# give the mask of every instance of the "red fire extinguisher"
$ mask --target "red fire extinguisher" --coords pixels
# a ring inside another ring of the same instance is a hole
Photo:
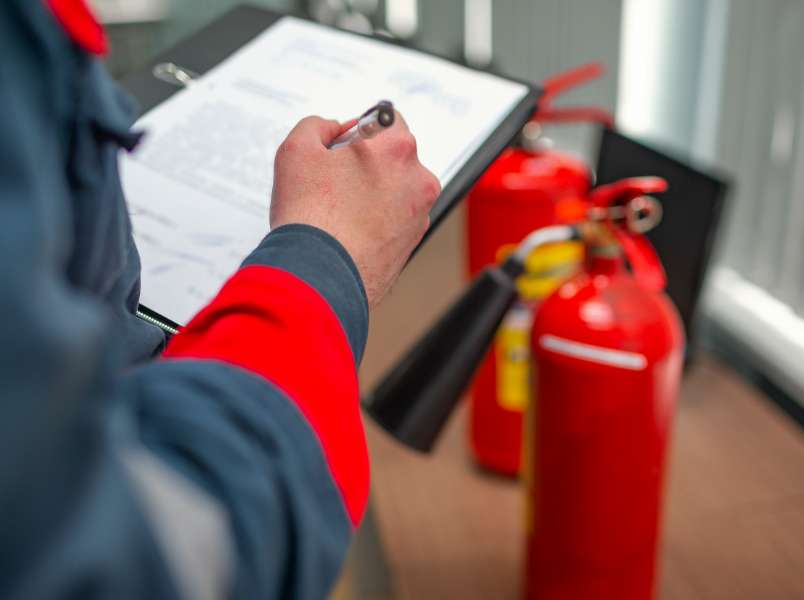
[[[528,499],[527,550],[525,596],[530,600],[643,600],[653,597],[657,546],[667,443],[682,369],[684,340],[678,314],[664,292],[665,274],[651,244],[640,234],[658,218],[658,203],[644,195],[663,191],[667,185],[659,178],[637,178],[599,187],[590,194],[592,220],[580,226],[585,247],[584,267],[543,302],[535,317],[531,345],[537,401],[530,406],[526,475]]]
[[[679,316],[664,291],[666,276],[655,252],[643,234],[660,219],[660,205],[648,195],[666,190],[665,180],[650,177],[629,179],[593,189],[584,205],[569,201],[576,215],[567,225],[555,225],[531,231],[506,258],[482,271],[469,287],[364,398],[364,407],[374,420],[405,445],[429,452],[504,318],[519,294],[517,283],[533,250],[575,239],[583,241],[585,257],[581,271],[561,284],[537,309],[530,343],[536,399],[529,405],[527,463],[527,550],[525,596],[530,600],[644,600],[653,597],[666,450],[682,368],[684,340]]]
[[[539,109],[525,129],[523,137],[530,145],[508,149],[489,169],[468,196],[467,208],[468,271],[471,279],[488,265],[497,263],[527,234],[535,229],[561,223],[563,219],[558,208],[569,199],[586,199],[591,185],[590,170],[584,162],[570,155],[539,146],[537,138],[541,123],[583,121],[612,125],[612,117],[608,112],[595,108],[552,108],[552,101],[559,94],[603,74],[603,67],[596,62],[561,74],[545,82]],[[528,260],[524,276],[519,278],[519,299],[501,325],[491,351],[480,367],[472,384],[469,439],[475,460],[485,467],[507,475],[519,474],[522,452],[523,413],[533,394],[530,384],[530,359],[529,341],[534,307],[579,266],[582,248],[576,241],[538,249]]]

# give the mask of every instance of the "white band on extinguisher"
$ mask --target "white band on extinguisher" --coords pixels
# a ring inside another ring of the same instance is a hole
[[[561,354],[588,361],[637,371],[645,369],[648,360],[641,354],[585,344],[547,334],[540,337],[540,345],[545,349]]]

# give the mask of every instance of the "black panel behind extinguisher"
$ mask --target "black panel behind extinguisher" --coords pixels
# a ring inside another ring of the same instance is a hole
[[[597,184],[610,183],[624,178],[648,174],[664,178],[669,184],[668,190],[660,195],[664,215],[659,225],[647,234],[658,253],[667,273],[667,293],[676,305],[682,318],[688,342],[688,355],[694,348],[694,322],[696,310],[718,230],[721,214],[730,185],[722,175],[703,170],[636,141],[616,131],[606,128],[602,131],[597,164]]]

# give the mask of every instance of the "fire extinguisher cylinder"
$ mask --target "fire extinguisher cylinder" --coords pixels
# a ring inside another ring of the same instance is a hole
[[[423,452],[431,450],[438,436],[490,345],[503,318],[518,296],[516,278],[523,272],[525,260],[532,250],[544,244],[572,239],[578,235],[574,227],[554,226],[535,231],[522,241],[517,250],[500,265],[484,269],[468,289],[384,377],[371,394],[364,399],[364,408],[373,419],[403,444]]]

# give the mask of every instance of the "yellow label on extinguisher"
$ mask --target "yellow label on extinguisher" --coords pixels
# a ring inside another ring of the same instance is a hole
[[[500,406],[510,411],[523,412],[528,403],[531,395],[530,364],[530,337],[533,320],[532,304],[519,303],[511,309],[499,328],[495,343],[497,400]],[[582,244],[575,242],[563,242],[536,249],[527,257],[524,274],[517,280],[520,296],[526,302],[538,302],[546,297],[577,269],[583,254]],[[501,246],[497,254],[500,262],[516,247],[512,246]]]
[[[525,304],[516,304],[505,317],[498,331],[495,346],[497,371],[496,378],[498,403],[507,410],[522,412],[527,405],[530,397],[530,338],[533,317],[531,308]]]
[[[583,242],[573,241],[551,244],[537,248],[527,257],[524,272],[517,280],[518,291],[523,300],[534,301],[543,299],[552,293],[563,281],[576,272],[583,257]],[[499,263],[515,250],[515,245],[504,245],[497,250],[497,259]]]

